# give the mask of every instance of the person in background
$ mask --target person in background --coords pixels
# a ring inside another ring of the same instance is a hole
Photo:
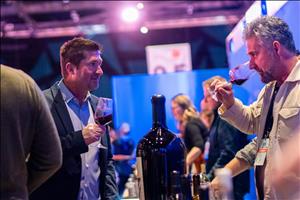
[[[210,128],[214,119],[214,110],[211,108],[209,106],[205,100],[206,99],[202,99],[200,103],[200,110],[201,110],[199,114],[200,114],[200,118],[208,130],[210,130]]]
[[[61,73],[63,78],[48,89],[44,91],[47,100],[59,134],[63,151],[63,163],[62,168],[36,191],[30,197],[30,199],[52,199],[64,199],[73,200],[77,199],[90,200],[106,199],[112,200],[119,199],[115,178],[115,172],[112,157],[110,140],[107,127],[102,126],[95,123],[94,112],[96,109],[98,98],[89,92],[98,88],[99,84],[99,80],[103,73],[101,66],[102,62],[101,53],[102,49],[98,43],[84,38],[75,38],[64,43],[60,49],[60,55]],[[101,136],[101,144],[107,148],[99,148],[99,139]]]
[[[214,118],[214,111],[211,107],[209,103],[209,101],[207,101],[203,98],[200,102],[200,110],[201,110],[199,114],[200,119],[206,127],[208,131],[208,135],[210,130],[210,129],[212,125]],[[204,147],[204,151],[203,156],[205,163],[208,159],[209,144],[210,146],[209,140],[206,140]]]
[[[129,177],[133,172],[132,165],[132,160],[136,157],[134,156],[135,150],[135,144],[132,138],[129,136],[130,132],[130,125],[127,123],[122,123],[121,128],[120,126],[119,132],[116,138],[112,143],[113,149],[113,160],[115,160],[115,165],[118,177],[118,183],[119,195],[123,196],[122,195],[124,191],[125,187],[125,185]]]
[[[297,57],[297,53],[292,34],[286,22],[274,16],[263,16],[254,20],[247,25],[244,31],[244,37],[247,49],[247,53],[250,58],[250,67],[258,72],[262,82],[266,83],[255,102],[248,106],[243,105],[238,99],[234,98],[232,88],[223,81],[216,81],[211,84],[211,89],[216,91],[217,97],[222,104],[218,111],[223,119],[227,121],[244,132],[257,135],[256,155],[254,164],[255,168],[256,187],[258,195],[258,199],[283,199],[283,193],[271,186],[271,178],[273,175],[273,162],[275,153],[281,149],[281,145],[290,139],[293,132],[299,124],[300,112],[300,62]],[[237,171],[241,171],[248,165],[239,164]]]
[[[206,162],[206,170],[208,179],[211,181],[215,178],[215,170],[219,168],[223,168],[229,161],[233,159],[236,153],[248,143],[247,136],[248,135],[244,134],[219,117],[217,110],[221,103],[214,100],[209,90],[210,84],[216,80],[225,81],[225,79],[219,76],[215,76],[203,82],[204,100],[209,110],[213,110],[214,114],[214,118],[209,132],[209,136],[208,143],[209,141],[208,159]],[[233,179],[233,194],[235,200],[242,200],[244,195],[249,192],[250,185],[249,176],[249,171],[246,171],[241,174]]]
[[[179,130],[181,133],[186,146],[188,151],[186,158],[186,165],[189,170],[194,162],[195,165],[195,173],[199,173],[204,171],[200,168],[204,163],[203,157],[204,147],[205,142],[207,138],[207,130],[205,126],[200,119],[195,107],[187,95],[182,94],[178,94],[172,98],[171,106],[172,112],[174,117],[178,123]]]
[[[1,64],[1,140],[1,149],[0,164],[1,168],[0,177],[0,199],[28,199],[28,195],[36,189],[59,169],[62,163],[62,151],[57,131],[47,103],[43,94],[32,78],[23,72]]]

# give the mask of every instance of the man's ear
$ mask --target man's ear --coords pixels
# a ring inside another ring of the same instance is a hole
[[[66,68],[67,74],[71,74],[70,75],[74,74],[76,67],[75,65],[69,62],[67,63],[66,64]]]
[[[276,54],[279,55],[282,53],[281,50],[281,45],[278,41],[274,41],[273,43],[273,47]]]

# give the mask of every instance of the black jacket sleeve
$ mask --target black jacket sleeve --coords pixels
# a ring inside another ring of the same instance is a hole
[[[187,123],[185,130],[185,142],[188,149],[189,150],[193,148],[191,147],[196,147],[200,148],[203,153],[204,149],[204,144],[206,139],[207,131],[205,127],[200,124],[200,122],[192,121],[191,121]]]
[[[247,142],[247,135],[243,134],[239,130],[235,128],[225,121],[221,119],[218,120],[220,120],[217,125],[214,139],[215,139],[214,143],[215,151],[219,151],[219,155],[216,159],[213,165],[207,174],[209,179],[212,180],[214,177],[214,171],[215,169],[224,167],[229,161],[233,159],[238,150],[242,148]]]

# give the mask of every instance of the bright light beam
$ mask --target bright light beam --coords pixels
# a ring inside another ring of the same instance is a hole
[[[137,21],[137,20],[139,16],[139,14],[136,8],[130,7],[129,8],[125,8],[122,12],[121,15],[122,19],[126,22],[130,22],[129,23]]]
[[[144,8],[144,4],[140,2],[138,3],[137,3],[136,7],[140,10]]]
[[[147,27],[143,26],[140,28],[140,32],[144,34],[148,33],[148,31],[149,31]]]

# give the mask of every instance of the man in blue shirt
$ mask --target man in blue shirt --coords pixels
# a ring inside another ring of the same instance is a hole
[[[119,198],[115,178],[115,172],[113,164],[110,141],[107,127],[95,124],[94,112],[96,108],[98,98],[89,92],[99,87],[99,80],[103,73],[102,68],[101,47],[96,42],[82,38],[75,38],[63,44],[60,50],[60,57],[61,71],[63,79],[44,92],[52,113],[61,141],[63,152],[63,163],[62,167],[54,176],[31,195],[30,199],[65,199],[72,200],[79,199],[88,200],[109,199],[114,200]],[[99,148],[98,145],[101,137],[101,144],[108,148]]]

